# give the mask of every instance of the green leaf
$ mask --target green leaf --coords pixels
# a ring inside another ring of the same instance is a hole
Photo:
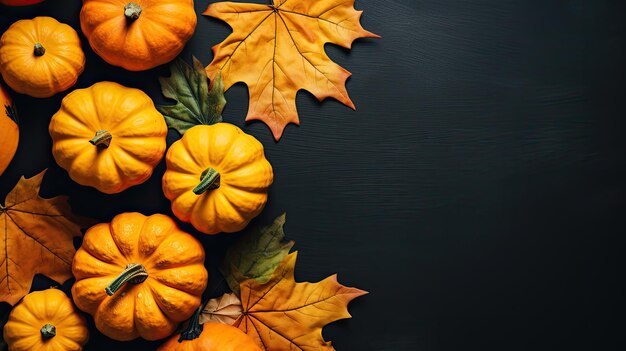
[[[193,57],[193,67],[189,66],[185,61],[179,58],[170,64],[171,77],[159,77],[162,92],[164,96],[177,102],[175,105],[160,105],[156,107],[164,116],[168,127],[177,130],[181,135],[193,126],[202,124],[207,125],[218,123],[222,121],[222,113],[226,103],[224,96],[224,87],[221,74],[217,74],[209,90],[208,80],[204,66],[199,60]]]
[[[262,284],[267,282],[271,277],[276,268],[287,255],[295,242],[284,240],[285,235],[283,227],[287,216],[283,214],[276,219],[273,224],[266,227],[251,229],[241,237],[241,239],[228,249],[226,253],[224,263],[220,269],[232,291],[239,294],[239,286],[241,282],[250,279],[255,279]]]

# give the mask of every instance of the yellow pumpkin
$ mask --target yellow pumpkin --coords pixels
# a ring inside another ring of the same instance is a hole
[[[151,176],[154,168],[160,161],[165,153],[167,126],[162,115],[157,111],[151,99],[139,89],[128,88],[112,82],[100,82],[87,89],[75,90],[63,99],[61,109],[53,116],[49,126],[49,131],[53,141],[52,153],[55,159],[60,166],[68,171],[71,178],[79,184],[94,187],[107,194],[118,193],[132,186],[143,183]]]
[[[52,96],[73,86],[84,69],[85,59],[78,34],[69,25],[61,23],[50,17],[37,17],[31,20],[20,20],[14,23],[0,38],[0,73],[8,85],[17,92],[39,98],[44,98]]]
[[[79,313],[74,306],[71,299],[58,289],[49,289],[42,291],[36,291],[26,295],[23,299],[10,313],[9,318],[4,327],[4,339],[10,351],[80,351],[87,342],[89,334],[85,320]]]
[[[80,16],[81,27],[93,50],[108,63],[117,66],[133,71],[147,70],[166,63],[174,59],[182,50],[195,31],[197,20],[193,0],[83,0],[83,5]]]
[[[240,231],[256,216],[260,213],[266,204],[268,188],[273,183],[273,169],[265,157],[263,147],[260,142],[237,127],[227,123],[218,123],[213,125],[204,125],[194,126],[185,133],[182,138],[171,146],[166,156],[167,169],[164,175],[162,183],[165,196],[172,201],[172,211],[181,221],[190,222],[198,230],[207,234]]]
[[[105,335],[116,340],[125,341],[141,337],[148,340],[157,340],[171,335],[179,323],[191,317],[201,304],[201,296],[207,284],[207,272],[204,266],[205,253],[201,244],[192,236],[180,230],[171,218],[159,214],[147,216],[137,213],[123,213],[115,217],[111,223],[96,224],[86,232],[82,245],[74,257],[72,268],[76,281],[72,288],[72,295],[77,306],[82,310],[94,316],[96,327]]]
[[[4,88],[0,84],[0,142],[0,175],[2,175],[8,166],[16,152],[19,140],[19,128],[16,122],[17,120],[17,116],[15,108],[10,98]]]
[[[192,321],[191,328],[196,328],[195,333],[189,329],[180,335],[176,335],[172,337],[156,350],[158,351],[262,351],[252,338],[236,327],[225,324],[211,322],[200,325]]]

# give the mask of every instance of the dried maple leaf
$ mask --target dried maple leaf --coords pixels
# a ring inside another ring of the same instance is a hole
[[[30,291],[32,280],[35,274],[43,274],[52,279],[61,283],[72,277],[71,264],[75,251],[73,244],[73,237],[81,236],[81,228],[94,222],[78,216],[72,213],[66,197],[56,197],[49,199],[45,199],[39,196],[39,190],[45,171],[29,179],[22,177],[12,191],[7,195],[4,205],[0,205],[0,232],[4,234],[0,242],[1,261],[0,270],[0,300],[13,305]]]
[[[242,314],[242,304],[236,294],[232,293],[227,293],[220,297],[209,300],[203,310],[198,321],[202,324],[209,322],[215,322],[232,325]]]
[[[241,293],[240,297],[243,304],[242,314],[234,325],[238,327],[256,340],[257,344],[267,351],[297,350],[310,351],[330,351],[334,350],[330,342],[324,340],[322,336],[322,328],[327,324],[337,320],[351,317],[347,309],[348,303],[357,297],[368,293],[355,288],[346,287],[338,283],[335,274],[317,283],[297,283],[294,279],[294,269],[297,256],[297,251],[286,257],[274,272],[270,280],[263,284],[253,279],[243,282],[240,287]]]
[[[332,43],[349,49],[356,38],[379,37],[363,28],[360,24],[361,11],[354,10],[354,0],[274,0],[272,5],[225,2],[211,4],[203,14],[228,22],[234,32],[221,43],[213,47],[214,59],[207,69],[208,76],[212,78],[222,71],[226,90],[239,81],[248,85],[250,100],[246,120],[261,120],[269,126],[276,140],[280,139],[286,125],[290,123],[299,124],[295,101],[297,92],[301,89],[307,90],[320,100],[332,97],[354,109],[344,84],[351,73],[335,63],[325,53],[324,44]]]

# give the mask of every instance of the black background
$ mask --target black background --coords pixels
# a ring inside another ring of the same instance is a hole
[[[248,90],[241,84],[228,91],[225,120],[241,126],[262,141],[276,174],[267,208],[254,224],[266,224],[285,210],[288,214],[286,230],[300,252],[296,278],[313,282],[337,272],[342,283],[371,291],[349,305],[354,318],[330,325],[323,334],[340,350],[558,350],[573,349],[622,350],[626,348],[624,302],[624,204],[626,197],[624,122],[624,8],[619,1],[596,0],[456,0],[357,0],[356,8],[364,10],[363,25],[384,39],[357,41],[351,52],[328,44],[327,51],[334,60],[354,73],[347,87],[359,111],[355,112],[335,101],[318,102],[305,91],[298,98],[301,127],[290,126],[277,144],[262,123],[244,124]],[[17,156],[0,180],[0,193],[4,196],[22,175],[31,176],[48,167],[42,193],[47,196],[68,194],[75,212],[105,221],[123,211],[172,214],[160,188],[163,163],[148,182],[112,197],[72,183],[51,157],[47,122],[60,105],[61,95],[43,101],[12,93],[21,113],[21,139]],[[163,102],[156,77],[168,74],[166,66],[136,74],[108,66],[92,52],[84,39],[88,67],[75,88],[82,88],[104,79],[143,89],[158,102]],[[15,19],[47,14],[78,28],[79,1],[48,0],[45,4],[19,9],[0,8],[0,31],[4,31]],[[188,60],[192,52],[207,65],[212,58],[210,47],[228,36],[229,26],[200,15],[210,1],[195,1],[199,19],[196,33],[183,55]],[[94,331],[86,350],[150,350],[160,343],[115,343]],[[202,236],[213,266],[236,235]],[[38,288],[51,283],[40,278]],[[170,143],[178,137],[170,130]]]

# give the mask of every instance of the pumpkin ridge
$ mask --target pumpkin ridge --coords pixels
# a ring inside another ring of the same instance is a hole
[[[190,295],[190,296],[194,296],[202,293],[204,289],[201,289],[201,291],[196,291],[190,290],[185,287],[170,283],[165,278],[161,277],[159,273],[158,273],[149,278],[150,280],[167,287],[184,292]],[[160,272],[164,272],[170,270],[178,270],[182,268],[196,265],[203,266],[203,265],[199,263],[189,264],[184,265],[178,265],[178,266],[159,270]]]
[[[166,307],[161,300],[163,297],[157,288],[151,284],[149,284],[148,287],[152,293],[152,297],[159,308],[164,315],[171,321],[179,323],[187,319],[174,318],[170,316],[168,312]],[[167,288],[175,290],[180,294],[184,294],[190,297],[198,302],[198,307],[201,303],[200,298],[195,295],[171,286],[163,284],[158,281],[154,280],[152,281],[158,283],[156,284],[161,284]],[[180,295],[179,297],[175,300],[180,300]],[[179,305],[174,307],[179,308]],[[197,307],[193,309],[195,311]]]

